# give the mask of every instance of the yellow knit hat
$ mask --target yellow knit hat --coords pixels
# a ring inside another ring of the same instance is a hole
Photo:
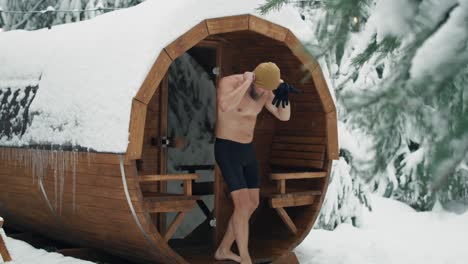
[[[261,63],[254,69],[255,79],[254,81],[255,85],[261,86],[263,88],[270,90],[275,90],[278,86],[280,83],[280,70],[278,66],[274,63],[272,62],[263,62],[265,63]]]

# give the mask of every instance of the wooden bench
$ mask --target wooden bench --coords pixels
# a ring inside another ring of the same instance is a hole
[[[191,173],[187,174],[177,174],[155,175],[146,175],[139,178],[140,183],[148,183],[162,181],[182,180],[183,182],[184,193],[180,194],[160,192],[143,192],[144,209],[151,213],[158,213],[177,212],[177,215],[167,230],[164,235],[164,240],[167,241],[172,237],[178,227],[181,223],[187,212],[194,208],[199,197],[192,195],[192,180],[199,179],[199,175],[195,173]]]
[[[270,207],[275,209],[284,223],[292,233],[296,234],[298,229],[284,208],[298,206],[311,205],[317,202],[322,194],[320,190],[309,189],[302,187],[287,188],[286,181],[309,179],[321,179],[327,176],[327,172],[323,170],[325,156],[326,138],[322,137],[288,136],[275,136],[273,139],[270,161],[270,166],[271,170],[270,179],[276,182],[276,188],[273,186],[262,187],[261,192],[261,196],[268,199]]]
[[[3,236],[0,235],[0,254],[5,262],[7,261],[11,261],[12,260],[8,250],[6,246],[4,239],[3,241]],[[2,229],[3,223],[3,218],[0,217],[0,230]]]

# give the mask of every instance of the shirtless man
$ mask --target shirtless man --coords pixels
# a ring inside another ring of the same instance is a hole
[[[281,81],[279,68],[273,63],[269,62],[259,64],[253,72],[248,72],[227,76],[221,79],[217,91],[217,116],[215,150],[215,159],[220,168],[224,179],[228,186],[234,205],[234,212],[230,218],[227,230],[214,256],[218,260],[229,259],[245,264],[251,264],[252,260],[248,252],[249,222],[250,217],[259,204],[259,169],[254,148],[252,143],[257,116],[265,106],[278,120],[287,121],[290,117],[290,106],[287,102],[287,92],[299,92]],[[231,246],[235,240],[239,250],[240,256],[231,251]],[[280,101],[283,107],[278,107]]]

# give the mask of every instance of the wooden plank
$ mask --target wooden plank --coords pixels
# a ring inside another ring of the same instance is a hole
[[[324,137],[317,137],[299,136],[275,136],[273,141],[274,143],[278,142],[283,143],[293,143],[312,144],[322,144],[326,143],[326,138]]]
[[[154,63],[146,77],[144,81],[135,98],[136,99],[144,103],[144,104],[148,104],[158,88],[160,83],[172,62],[172,60],[165,50],[163,49]]]
[[[66,171],[64,175],[64,181],[66,185],[72,185],[73,181],[77,185],[83,185],[100,187],[107,188],[113,188],[122,189],[123,187],[122,176],[118,174],[112,175],[86,174],[87,173],[76,173],[73,180],[73,173],[74,172]],[[55,182],[54,170],[46,170],[47,176],[44,177],[44,181],[49,182]],[[60,183],[61,172],[57,170],[57,183]],[[130,183],[127,185],[128,189],[135,189],[138,187]],[[26,184],[28,179],[32,181],[32,177],[22,177]],[[11,179],[15,181],[19,180],[20,176],[16,179]],[[37,177],[34,181],[37,182]]]
[[[19,166],[23,166],[25,162],[31,162],[33,158],[40,155],[44,161],[59,160],[65,160],[69,165],[81,163],[86,164],[120,164],[118,157],[118,154],[101,153],[89,152],[67,151],[45,150],[22,148],[16,148],[0,147],[0,156],[4,158],[0,162],[0,164],[7,162],[11,162],[15,163]],[[124,165],[131,165],[131,160],[123,158]]]
[[[78,218],[77,216],[76,221],[66,221],[70,224],[70,228],[67,231],[71,233],[78,234],[82,239],[89,240],[94,240],[93,243],[104,243],[110,240],[118,240],[129,245],[140,244],[141,246],[141,241],[139,241],[141,236],[141,232],[133,220],[129,218],[126,223],[124,221],[112,222],[113,221],[96,223],[85,218],[82,217]],[[99,247],[102,248],[102,245]]]
[[[280,217],[286,225],[290,231],[294,234],[298,233],[297,232],[297,228],[294,223],[291,219],[287,213],[284,209],[285,208],[278,207],[280,208],[275,208],[278,213]]]
[[[206,22],[209,34],[211,35],[236,31],[249,30],[249,15],[237,15],[235,16],[230,16],[218,18],[211,19],[207,19]]]
[[[318,62],[315,59],[310,52],[306,49],[298,38],[289,30],[288,31],[284,42],[289,48],[292,52],[301,62],[307,70],[311,73],[315,68],[319,66]]]
[[[311,193],[312,194],[307,194],[307,192],[303,192],[306,193],[302,195],[301,193],[288,194],[282,195],[284,194],[279,194],[272,196],[270,200],[270,204],[271,208],[276,208],[287,207],[298,206],[309,205],[313,204],[317,201],[317,197],[321,195],[321,191],[314,191],[309,193]]]
[[[306,104],[304,103],[311,104],[321,104],[320,97],[319,99],[318,95],[313,95],[308,93],[306,94],[303,93],[299,94],[291,94],[292,99],[290,100],[297,103],[301,103]],[[315,87],[314,90],[315,92]]]
[[[319,190],[304,190],[304,188],[292,187],[294,188],[287,188],[287,192],[283,194],[279,193],[270,192],[270,190],[274,190],[270,187],[268,187],[262,195],[265,197],[268,197],[278,199],[285,199],[301,197],[310,196],[319,196],[323,193]]]
[[[186,212],[178,212],[177,215],[173,221],[164,235],[164,239],[167,243],[172,236],[176,230],[178,226],[182,223],[182,221],[186,214]]]
[[[288,29],[279,25],[253,15],[249,15],[249,30],[256,32],[268,37],[275,39],[279,41],[284,42],[285,39],[288,32]]]
[[[70,221],[81,221],[90,222],[104,225],[110,223],[116,223],[115,229],[121,226],[132,225],[135,223],[129,206],[122,203],[123,210],[115,210],[111,208],[103,208],[81,204],[77,204],[74,212],[72,207],[64,207],[61,216],[65,218]],[[137,216],[142,217],[146,212],[138,208],[137,208],[136,212]],[[77,219],[73,219],[76,217]],[[81,220],[78,218],[82,218]]]
[[[287,130],[289,127],[289,130],[303,131],[310,130],[321,130],[326,131],[325,116],[323,120],[323,121],[319,119],[304,119],[299,117],[299,114],[305,113],[304,114],[310,113],[308,112],[296,112],[295,114],[291,115],[291,117],[289,121],[277,124],[277,129]],[[324,141],[320,143],[326,143],[326,141]],[[303,132],[303,134],[305,133],[307,132]],[[307,136],[309,136],[308,133]]]
[[[334,112],[331,112],[327,113],[326,119],[327,135],[327,147],[328,159],[332,159],[337,160],[339,159],[338,135],[337,126],[337,121],[336,112],[332,111]]]
[[[311,112],[313,113],[323,111],[321,103],[305,102],[296,102],[292,100],[291,101],[291,113],[302,112]]]
[[[89,185],[90,186],[82,185],[77,185],[76,188],[76,193],[81,192],[88,194],[95,197],[111,198],[118,199],[126,200],[126,198],[125,193],[123,189],[115,189],[98,187]],[[135,201],[139,201],[139,198],[136,192],[136,190],[130,190],[129,188],[129,195],[131,200]]]
[[[192,195],[192,180],[185,180],[184,183],[184,187],[183,185],[184,190],[184,194],[189,196]]]
[[[329,89],[322,71],[320,67],[316,67],[312,73],[313,80],[318,94],[321,100],[323,106],[324,112],[328,113],[331,112],[336,111],[335,105]]]
[[[304,136],[305,134],[309,136],[320,137],[325,137],[326,133],[325,129],[321,128],[309,128],[301,130],[291,130],[291,128],[287,129],[286,127],[276,128],[276,133],[277,135],[294,136]]]
[[[94,177],[98,177],[102,176],[109,177],[121,177],[121,171],[119,165],[101,164],[77,164],[75,168],[71,166],[64,168],[63,172],[68,176],[75,174],[76,176],[81,175],[88,175]],[[59,172],[61,171],[57,168],[44,164],[43,169],[37,169],[33,170],[33,168],[24,164],[22,167],[15,167],[10,164],[4,164],[7,162],[0,162],[0,175],[16,177],[24,177],[32,179],[33,173],[37,176],[42,172],[47,179],[47,175],[53,175],[55,171]],[[124,168],[127,173],[131,166],[125,166]]]
[[[323,160],[325,156],[321,153],[312,152],[296,151],[280,151],[276,150],[278,151],[273,151],[271,157],[278,158],[295,158],[304,159]]]
[[[293,116],[295,117],[291,116],[291,119],[295,119],[297,121],[302,122],[306,121],[306,123],[313,122],[319,123],[321,124],[325,124],[325,117],[326,119],[325,113],[322,112],[312,111],[308,113],[306,113],[302,112],[293,114],[295,115]],[[290,122],[293,120],[291,120],[287,122],[284,122],[285,124]]]
[[[140,189],[143,193],[146,192],[159,192],[160,187],[159,184],[142,184],[140,187]]]
[[[324,153],[325,149],[325,145],[311,145],[301,144],[277,143],[273,143],[272,148],[274,150],[279,151],[277,150],[294,151],[304,151],[318,153]]]
[[[159,117],[159,127],[158,136],[167,136],[168,126],[168,73],[166,73],[161,84],[159,99],[160,110]],[[156,172],[159,174],[167,174],[166,162],[168,153],[167,148],[159,148],[160,153],[158,163],[158,167],[159,171]],[[156,227],[160,232],[161,234],[165,233],[166,227],[166,216],[163,214],[158,214],[156,221]],[[167,188],[167,183],[163,181],[159,185],[159,192],[166,192]]]
[[[283,179],[282,179],[278,181],[277,184],[278,192],[282,194],[285,194],[286,190],[286,181]]]
[[[295,166],[299,167],[316,168],[322,168],[323,164],[323,161],[319,160],[315,160],[295,159],[288,159],[284,158],[278,159],[278,158],[269,159],[271,164],[294,167]]]
[[[171,180],[195,180],[200,178],[199,174],[194,173],[191,173],[187,174],[169,174],[153,175],[149,175],[139,176],[139,180],[141,183],[144,182],[166,181]]]
[[[144,203],[144,207],[145,211],[149,213],[170,212],[188,211],[192,210],[195,206],[196,205],[196,201],[195,199],[191,199],[189,200],[177,200],[155,201],[145,201]]]
[[[286,173],[273,173],[271,174],[271,178],[272,180],[276,180],[301,179],[320,178],[326,177],[327,176],[327,172],[323,171],[321,172],[306,172]]]
[[[297,257],[293,251],[291,251],[273,261],[272,264],[300,264],[300,263]]]
[[[129,159],[135,160],[141,158],[143,145],[144,128],[146,116],[147,105],[139,101],[140,100],[133,99],[132,104],[131,118],[130,123],[129,138],[129,142],[126,155]]]
[[[174,60],[203,39],[209,35],[206,23],[205,21],[202,21],[187,32],[174,41],[165,48],[166,51],[172,60]]]
[[[129,209],[127,201],[122,199],[110,197],[98,197],[87,194],[77,193],[75,196],[75,206],[79,205],[96,208],[109,209],[118,211],[122,211],[129,212]],[[70,194],[63,198],[63,204],[72,206],[73,198]],[[139,207],[134,207],[134,210],[139,213],[140,212],[145,212]]]

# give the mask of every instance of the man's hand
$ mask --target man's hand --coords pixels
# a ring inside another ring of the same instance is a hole
[[[278,87],[278,88],[273,91],[275,95],[274,100],[273,98],[272,104],[278,107],[281,102],[283,107],[284,108],[285,108],[287,104],[288,106],[289,100],[288,96],[290,92],[298,94],[302,91],[292,86],[285,82],[282,82]]]
[[[243,75],[244,80],[248,80],[252,82],[255,78],[255,74],[252,72],[245,72]]]

